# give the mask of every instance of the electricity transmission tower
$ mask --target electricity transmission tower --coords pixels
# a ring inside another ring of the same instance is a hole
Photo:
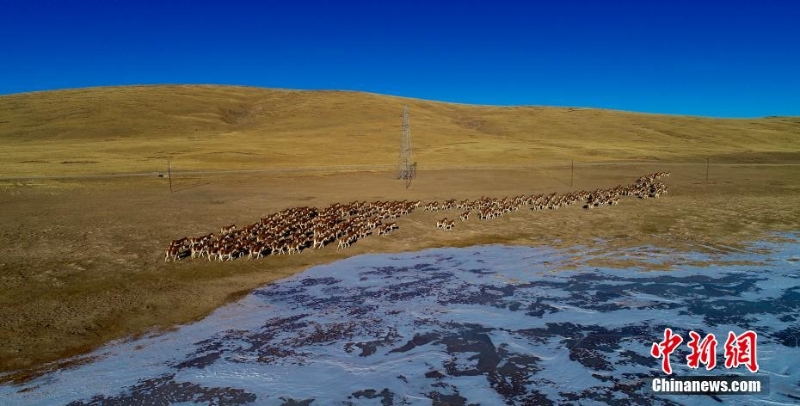
[[[403,111],[401,133],[401,140],[398,165],[398,179],[406,180],[407,188],[410,183],[410,181],[416,177],[416,164],[413,160],[410,127],[410,122],[408,106],[404,104]]]

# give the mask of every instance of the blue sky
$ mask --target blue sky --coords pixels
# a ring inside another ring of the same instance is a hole
[[[727,117],[750,117],[800,114],[800,1],[523,1],[449,2],[415,1],[313,2],[301,1],[224,2],[190,1],[84,1],[0,0],[0,94],[92,86],[173,83],[229,84],[279,88],[356,90],[463,103],[509,105],[545,105],[595,107],[647,112]]]

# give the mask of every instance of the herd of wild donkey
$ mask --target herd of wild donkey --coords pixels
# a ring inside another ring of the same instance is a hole
[[[266,216],[257,223],[240,228],[233,225],[222,227],[219,234],[212,233],[201,237],[177,239],[171,242],[166,252],[165,261],[181,259],[185,257],[224,261],[245,257],[252,259],[269,255],[296,254],[307,248],[319,249],[333,242],[337,242],[337,250],[348,247],[355,242],[377,232],[381,236],[398,229],[398,224],[388,221],[410,213],[420,206],[421,201],[378,201],[374,202],[354,202],[344,205],[336,203],[322,209],[303,207],[294,207]],[[464,210],[458,218],[465,222],[473,211],[482,220],[492,219],[525,206],[531,206],[532,210],[554,209],[581,202],[585,210],[604,205],[616,205],[621,196],[632,196],[640,198],[656,198],[666,193],[666,186],[657,180],[669,176],[670,172],[657,172],[639,178],[634,184],[592,191],[580,191],[563,194],[536,195],[497,199],[485,197],[474,201],[465,201],[448,200],[442,203],[434,201],[424,206],[425,211]],[[436,222],[437,227],[448,231],[455,226],[455,221],[445,218]]]

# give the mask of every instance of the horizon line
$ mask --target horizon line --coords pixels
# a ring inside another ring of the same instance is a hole
[[[556,105],[526,104],[493,104],[461,102],[448,100],[432,99],[403,95],[383,93],[357,89],[307,88],[297,88],[267,87],[255,85],[208,83],[141,83],[137,84],[118,84],[96,85],[77,87],[63,87],[40,90],[35,90],[5,93],[0,93],[0,98],[10,96],[16,96],[43,93],[111,88],[138,87],[168,87],[172,86],[191,87],[234,87],[277,91],[300,92],[344,92],[365,94],[447,104],[466,106],[505,108],[545,108],[591,110],[601,110],[634,114],[682,117],[691,117],[711,119],[740,120],[751,119],[790,118],[800,118],[800,116],[784,115],[744,116],[716,116],[693,114],[670,113],[646,111],[628,110],[594,106]]]

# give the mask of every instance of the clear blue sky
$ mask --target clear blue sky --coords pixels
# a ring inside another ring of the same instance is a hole
[[[545,105],[597,107],[635,111],[729,117],[751,117],[773,115],[800,115],[800,1],[567,1],[418,1],[310,2],[299,0],[248,2],[230,1],[82,1],[0,0],[0,94],[105,85],[180,83],[226,84],[303,89],[332,89],[355,90],[464,103],[508,105]]]

